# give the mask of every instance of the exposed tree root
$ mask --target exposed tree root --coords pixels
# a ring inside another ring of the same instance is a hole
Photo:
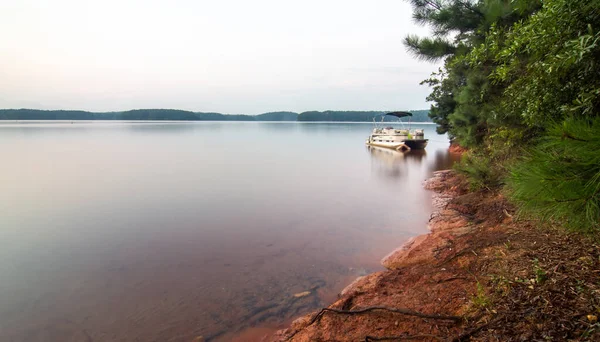
[[[467,280],[470,278],[464,277],[456,276],[458,277],[452,277],[445,279],[438,280],[436,283],[438,284],[451,281],[458,280]]]
[[[322,308],[303,329],[308,327],[320,320],[323,315],[327,312],[331,312],[339,314],[354,315],[375,311],[383,311],[412,316],[426,319],[447,320],[455,322],[461,322],[464,318],[459,316],[428,314],[423,313],[407,309],[397,308],[393,308],[382,306],[372,306],[356,310],[344,310],[329,308]],[[301,329],[288,336],[287,340],[289,340],[295,336]],[[370,339],[374,337],[366,336]],[[400,336],[395,339],[401,338]],[[424,337],[424,335],[420,335]]]
[[[469,330],[463,333],[457,337],[449,341],[454,342],[460,342],[464,341],[468,338],[482,330],[499,321],[502,317],[503,316],[500,316],[493,319],[486,323]]]
[[[380,337],[366,336],[365,338],[365,342],[376,341],[397,341],[410,340],[429,339],[427,340],[433,339],[438,340],[443,342],[444,338],[439,336],[428,334],[422,334],[420,335],[416,335],[396,336]]]
[[[365,342],[374,341],[396,341],[411,340],[428,339],[432,339],[440,341],[459,342],[465,341],[472,336],[498,322],[503,316],[500,316],[495,318],[484,324],[480,325],[462,333],[462,334],[454,338],[446,338],[435,335],[427,334],[414,335],[396,336],[375,337],[371,336],[366,336]]]
[[[311,321],[307,326],[311,325],[318,320],[323,316],[325,312],[332,312],[340,314],[346,314],[351,315],[364,313],[378,310],[396,313],[406,315],[429,319],[448,320],[456,322],[463,320],[463,318],[459,316],[442,315],[432,314],[427,314],[407,309],[392,308],[388,307],[380,306],[372,306],[361,309],[355,310],[342,310],[330,308],[322,308],[320,312],[315,315]]]

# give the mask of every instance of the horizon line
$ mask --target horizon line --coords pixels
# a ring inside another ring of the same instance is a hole
[[[26,108],[0,108],[0,111],[17,110],[23,110],[44,111],[48,112],[53,111],[87,112],[88,113],[120,113],[144,110],[166,110],[179,111],[193,113],[205,113],[227,115],[240,115],[255,116],[264,114],[285,112],[289,113],[300,114],[310,112],[380,112],[388,112],[394,110],[334,110],[330,109],[324,110],[310,110],[298,112],[287,110],[279,110],[263,112],[258,114],[229,113],[225,113],[213,111],[195,111],[183,109],[169,108],[140,108],[124,110],[104,111],[95,111],[79,109],[46,109]],[[431,110],[428,108],[426,109],[419,109],[403,110],[408,112],[415,111]]]

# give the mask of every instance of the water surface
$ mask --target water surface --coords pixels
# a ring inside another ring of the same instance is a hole
[[[435,134],[435,125],[422,125],[431,141],[426,151],[403,154],[387,150],[368,148],[363,144],[371,129],[371,124],[337,123],[147,122],[20,123],[0,122],[0,183],[0,341],[189,341],[198,336],[224,340],[250,327],[275,325],[330,302],[347,283],[356,277],[380,269],[379,259],[411,236],[424,233],[431,208],[431,194],[421,188],[421,184],[434,170],[448,166],[447,138]],[[295,299],[294,294],[310,290],[309,296]]]

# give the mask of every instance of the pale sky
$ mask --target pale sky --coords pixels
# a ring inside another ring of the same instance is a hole
[[[139,108],[171,108],[198,111],[255,114],[271,111],[286,110],[300,112],[310,110],[383,110],[424,109],[429,107],[425,99],[430,90],[418,83],[437,69],[437,65],[413,59],[401,42],[408,33],[427,34],[427,29],[413,23],[409,4],[402,0],[308,0],[296,1],[274,0],[94,0],[0,0],[0,108],[78,109],[96,111],[125,110]]]

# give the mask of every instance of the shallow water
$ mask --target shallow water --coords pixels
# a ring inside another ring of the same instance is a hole
[[[347,283],[358,276],[381,269],[378,260],[409,237],[424,233],[431,208],[431,194],[420,185],[434,170],[447,167],[453,159],[447,154],[448,138],[436,134],[434,125],[422,125],[431,141],[425,152],[402,154],[387,150],[367,148],[364,143],[372,124],[334,123],[153,122],[22,123],[4,122],[0,124],[0,184],[0,341],[189,341],[197,336],[224,340],[251,327],[273,326],[330,302]],[[305,291],[311,294],[298,299],[293,295]]]

